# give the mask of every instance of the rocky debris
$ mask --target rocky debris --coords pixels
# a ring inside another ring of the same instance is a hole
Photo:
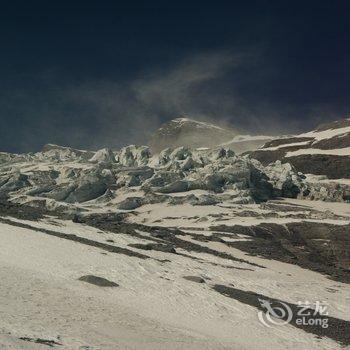
[[[252,239],[245,241],[240,241],[224,242],[228,245],[247,252],[251,254],[298,265],[305,268],[326,274],[332,279],[348,283],[350,282],[350,239],[349,235],[350,229],[350,224],[345,225],[328,224],[320,222],[291,222],[283,225],[271,223],[264,223],[253,226],[214,226],[210,229],[215,232],[227,232],[249,236]],[[216,233],[212,239],[217,240],[218,235]]]
[[[107,279],[98,276],[92,275],[87,275],[80,277],[79,280],[80,281],[86,282],[100,287],[116,287],[120,286],[116,283]]]
[[[183,276],[184,279],[194,282],[199,283],[205,283],[205,281],[202,277],[196,276]]]

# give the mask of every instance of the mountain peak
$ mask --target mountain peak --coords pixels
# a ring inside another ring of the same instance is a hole
[[[224,128],[210,122],[206,122],[193,119],[189,118],[185,116],[180,116],[171,120],[167,123],[163,124],[163,126],[169,123],[176,124],[180,124],[180,126],[191,125],[196,127],[205,128],[211,128],[223,130],[236,134],[237,133],[229,128]]]
[[[235,131],[228,128],[224,128],[207,122],[198,121],[182,115],[165,123],[153,134],[150,141],[150,145],[153,151],[158,152],[167,147],[176,147],[183,146],[196,148],[197,147],[212,147],[226,141],[230,140],[238,134]]]
[[[180,116],[173,119],[170,121],[177,122],[184,122],[193,121],[193,122],[196,121],[192,119],[187,117],[188,116],[181,115]]]

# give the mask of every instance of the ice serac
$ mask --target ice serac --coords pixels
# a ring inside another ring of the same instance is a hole
[[[138,147],[134,145],[128,145],[130,146],[123,147],[117,155],[116,157],[117,157],[118,162],[124,166],[139,166],[146,165],[151,155],[151,153],[148,147],[146,146],[142,146]]]
[[[86,160],[90,159],[94,154],[94,152],[85,150],[81,150],[69,147],[61,146],[53,144],[48,144],[44,145],[42,150],[42,154],[44,154],[46,158],[50,157],[52,159],[64,160],[82,158],[80,159]]]
[[[280,197],[342,202],[350,202],[350,176],[348,163],[350,156],[347,152],[350,129],[350,120],[321,126],[314,131],[293,137],[271,140],[259,150],[245,155],[241,155],[226,147],[194,147],[183,146],[166,148],[158,153],[152,153],[150,147],[130,145],[116,151],[105,148],[94,152],[53,145],[46,145],[41,152],[22,154],[2,154],[0,166],[0,197],[5,197],[14,202],[64,210],[88,210],[92,208],[115,210],[134,210],[147,204],[164,203],[168,205],[185,204],[194,205],[247,204],[259,203]],[[336,157],[329,163],[324,159],[319,161],[311,157],[322,157]],[[310,157],[305,163],[304,157]],[[322,169],[324,175],[317,169]]]
[[[99,150],[89,159],[89,161],[94,163],[105,162],[116,162],[115,157],[115,153],[114,155],[113,151],[108,148],[104,148]]]
[[[314,181],[298,171],[293,165],[279,161],[264,166],[261,162],[248,156],[237,155],[230,149],[220,148],[204,149],[195,149],[187,147],[167,148],[158,154],[152,155],[148,147],[130,145],[117,152],[105,149],[96,152],[88,160],[84,151],[76,151],[69,148],[51,147],[42,152],[17,156],[0,166],[0,195],[16,202],[62,210],[88,210],[94,208],[109,210],[134,210],[146,204],[165,203],[169,205],[185,204],[194,205],[217,205],[221,203],[241,204],[260,203],[277,197],[318,199],[332,201],[350,201],[350,184],[340,184],[327,187],[319,181]]]

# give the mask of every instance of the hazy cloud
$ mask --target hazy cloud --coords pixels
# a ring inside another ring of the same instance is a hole
[[[326,113],[334,119],[337,115],[328,105],[296,107],[288,104],[279,105],[263,96],[265,76],[259,72],[259,53],[255,52],[235,53],[224,51],[213,53],[204,53],[188,57],[170,66],[147,70],[143,76],[124,81],[104,80],[69,83],[61,80],[57,72],[45,75],[38,89],[19,89],[7,92],[0,100],[0,105],[3,115],[12,115],[8,122],[10,128],[0,131],[4,150],[17,151],[36,151],[48,142],[84,148],[95,149],[107,146],[117,148],[127,144],[144,144],[155,129],[162,123],[181,114],[185,114],[198,119],[212,120],[218,123],[225,123],[248,132],[257,132],[266,134],[292,132],[300,130],[302,120],[292,118],[298,113],[309,116],[308,123],[323,120]],[[18,139],[14,145],[13,135],[17,135]],[[254,89],[261,94],[254,94]]]

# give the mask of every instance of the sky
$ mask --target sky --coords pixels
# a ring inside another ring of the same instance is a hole
[[[85,149],[118,148],[127,144],[145,144],[153,131],[163,123],[180,115],[230,126],[243,132],[273,135],[308,131],[320,123],[350,116],[350,1],[279,0],[239,1],[113,1],[63,1],[13,1],[1,5],[0,18],[0,151],[15,152],[39,151],[45,143],[52,143]]]

